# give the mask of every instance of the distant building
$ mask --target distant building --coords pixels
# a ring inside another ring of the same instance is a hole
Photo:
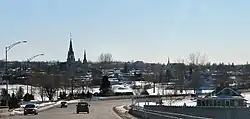
[[[228,87],[224,87],[226,88],[218,88],[208,95],[203,98],[197,98],[197,106],[200,107],[246,107],[247,105],[246,101],[242,95],[240,93],[233,89]]]
[[[72,36],[70,36],[70,40],[69,49],[67,57],[67,63],[66,61],[67,66],[67,69],[68,73],[76,79],[83,80],[85,75],[86,75],[89,69],[87,59],[86,50],[84,50],[84,56],[83,61],[82,63],[80,57],[77,62],[75,59],[74,51],[73,49]],[[65,68],[65,64],[61,64],[61,68],[63,69]]]

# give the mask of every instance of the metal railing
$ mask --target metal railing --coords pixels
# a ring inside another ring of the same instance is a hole
[[[190,115],[178,113],[174,113],[166,112],[151,110],[142,108],[143,107],[133,106],[132,105],[132,110],[135,110],[140,111],[144,113],[144,115],[140,115],[150,119],[148,116],[148,114],[157,115],[155,116],[165,117],[171,119],[212,119],[212,118],[197,116]]]

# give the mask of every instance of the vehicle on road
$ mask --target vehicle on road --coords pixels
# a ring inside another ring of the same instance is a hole
[[[36,108],[35,104],[27,104],[24,108],[24,115],[33,114],[33,115],[37,115],[38,114],[37,110],[37,106]]]
[[[61,108],[67,108],[68,106],[67,107],[67,102],[66,101],[62,101],[61,104]]]
[[[86,102],[80,102],[76,105],[77,109],[76,107],[76,113],[79,114],[81,112],[85,112],[89,114],[89,107],[90,105]]]

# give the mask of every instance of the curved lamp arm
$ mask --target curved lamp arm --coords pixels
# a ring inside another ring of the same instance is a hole
[[[28,61],[28,62],[32,60],[37,57],[45,55],[43,54],[39,54],[37,55],[36,55],[26,60]]]
[[[15,46],[22,43],[27,43],[27,41],[21,41],[17,42],[11,45],[6,47],[6,51],[8,51]]]

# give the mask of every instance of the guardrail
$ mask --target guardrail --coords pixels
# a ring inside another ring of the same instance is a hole
[[[143,107],[133,106],[132,108],[132,112],[134,110],[143,112],[144,115],[140,115],[145,118],[150,119],[154,117],[149,118],[151,117],[149,116],[152,115],[159,117],[163,117],[171,119],[211,119],[213,118],[203,117],[190,115],[177,113],[164,112],[152,110],[141,108]]]

